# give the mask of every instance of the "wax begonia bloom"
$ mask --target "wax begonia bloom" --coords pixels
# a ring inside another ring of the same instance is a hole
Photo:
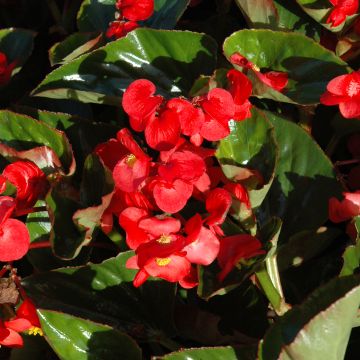
[[[235,105],[231,94],[226,90],[218,88],[214,88],[202,99],[200,101],[200,105],[204,112],[205,120],[200,131],[200,135],[207,140],[212,141],[217,141],[222,139],[229,135],[230,131],[228,123],[234,116],[235,112]]]
[[[139,21],[148,19],[152,15],[154,11],[154,0],[117,0],[115,6],[121,12],[121,16],[129,20],[135,21]]]
[[[329,199],[329,219],[333,222],[337,223],[349,220],[354,217],[360,215],[360,191],[357,191],[353,193],[345,192],[343,193],[344,199],[340,201],[334,197]]]
[[[230,63],[252,70],[259,80],[268,86],[280,92],[287,86],[288,82],[288,75],[286,72],[274,71],[270,71],[262,73],[259,67],[247,59],[242,55],[238,53],[234,53],[234,54],[230,56]]]
[[[31,327],[31,323],[27,320],[23,319],[19,321],[19,318],[14,320],[4,321],[0,320],[0,345],[6,346],[12,348],[19,348],[23,346],[23,340],[21,336],[18,332],[21,332],[27,330]]]
[[[119,140],[111,138],[107,142],[99,144],[95,147],[94,151],[101,159],[106,166],[112,171],[120,159],[129,154],[129,150],[123,146]]]
[[[209,215],[206,220],[206,222],[209,226],[222,224],[223,223],[230,208],[232,202],[232,198],[229,192],[221,188],[217,188],[209,192],[207,196],[205,205]]]
[[[336,27],[343,23],[346,19],[347,16],[350,16],[356,14],[358,10],[359,5],[359,1],[357,0],[329,0],[334,7],[326,21],[327,24],[330,24],[331,27]]]
[[[0,194],[2,194],[6,189],[6,178],[1,175],[0,176]]]
[[[16,61],[13,62],[9,64],[8,61],[7,57],[4,53],[0,52],[0,86],[3,86],[9,83],[13,71],[16,66]]]
[[[28,251],[30,243],[30,236],[25,224],[18,220],[10,218],[11,215],[15,208],[15,202],[13,198],[6,196],[1,196],[0,199],[0,261],[5,262],[17,260],[23,257]]]
[[[48,188],[46,176],[43,172],[37,165],[30,161],[17,161],[8,165],[7,165],[3,171],[2,176],[17,188],[16,199],[16,210],[19,211],[31,208],[36,202],[40,198],[44,196]]]
[[[134,30],[140,26],[135,22],[131,21],[114,21],[112,22],[111,22],[106,32],[106,37],[109,38],[115,37],[113,38],[117,39],[121,38],[125,36],[130,32]]]
[[[339,105],[339,109],[343,117],[348,118],[360,118],[360,70],[348,74],[339,76],[331,80],[327,85],[327,91],[321,96],[320,101],[322,104],[331,106],[332,105]]]
[[[218,275],[219,280],[222,282],[240,260],[241,259],[245,259],[264,254],[266,252],[262,248],[261,242],[256,238],[250,235],[246,234],[240,234],[222,238],[220,242],[220,250],[218,256],[218,261],[219,265],[222,270]]]
[[[155,114],[156,110],[163,101],[163,97],[158,95],[154,95],[156,91],[156,87],[151,81],[144,79],[140,79],[133,82],[128,86],[123,95],[122,104],[124,111],[129,115],[131,127],[136,131],[144,131],[149,120]]]
[[[37,314],[35,305],[33,303],[29,298],[26,298],[21,304],[17,310],[16,315],[18,319],[24,319],[29,321],[31,325],[31,327],[27,329],[29,334],[33,335],[37,335],[38,334],[42,336],[43,334],[41,327],[40,321]]]

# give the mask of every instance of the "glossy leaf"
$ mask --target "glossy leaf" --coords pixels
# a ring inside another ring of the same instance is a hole
[[[319,40],[321,27],[316,22],[303,12],[299,8],[295,3],[284,0],[254,0],[250,2],[246,0],[235,0],[245,16],[250,27],[255,28],[268,28],[274,30],[290,30],[304,34],[317,40]]]
[[[47,340],[61,359],[68,360],[78,360],[99,359],[108,360],[116,358],[118,359],[141,360],[142,358],[140,349],[132,338],[122,332],[107,326],[59,312],[44,310],[39,310],[38,312],[41,325]]]
[[[61,42],[57,43],[50,48],[49,53],[49,57],[51,65],[62,64],[69,62],[86,53],[96,49],[105,44],[103,37],[103,35],[96,32],[92,32],[90,33],[75,33],[71,35]]]
[[[250,189],[250,198],[252,207],[254,208],[260,205],[271,185],[273,179],[278,153],[273,128],[271,124],[259,110],[252,108],[252,117],[239,122],[230,122],[231,135],[220,141],[216,155],[221,165],[226,176],[231,177],[234,181],[239,180],[241,169],[242,168],[255,172],[263,179],[263,183],[260,189]],[[239,169],[229,168],[225,165],[232,165],[241,168]],[[233,174],[229,173],[230,169]]]
[[[248,72],[253,82],[253,94],[261,98],[267,98],[279,101],[303,104],[314,104],[319,103],[320,96],[323,94],[329,81],[339,75],[344,74],[348,71],[347,64],[331,52],[307,37],[301,34],[266,30],[242,30],[233,34],[224,41],[224,51],[228,60],[232,54],[239,53],[262,69],[269,69],[273,71],[287,72],[289,79],[288,84],[281,93],[270,88],[261,82],[252,71]]]
[[[334,32],[338,32],[351,23],[357,15],[349,16],[347,17],[345,22],[341,24],[336,27],[331,27],[330,24],[327,24],[326,21],[330,13],[333,8],[330,1],[326,0],[296,0],[297,2],[307,14],[327,29]]]
[[[93,264],[81,267],[59,269],[55,271],[38,274],[23,280],[24,285],[32,298],[40,308],[66,312],[72,315],[111,325],[116,325],[116,327],[142,340],[155,340],[160,342],[164,337],[171,336],[175,333],[173,322],[173,311],[175,290],[173,284],[162,281],[155,281],[149,280],[138,289],[134,288],[132,281],[137,271],[126,269],[125,264],[128,258],[133,255],[133,252],[122,253],[99,264]],[[46,283],[46,288],[42,285]]]
[[[228,346],[226,347],[209,347],[186,349],[171,353],[167,355],[160,357],[155,357],[154,360],[204,360],[202,359],[211,360],[235,360],[239,359],[244,360],[256,360],[256,353],[255,348],[248,347],[240,348],[232,347]]]
[[[360,303],[360,277],[351,276],[333,280],[326,285],[313,292],[303,304],[294,307],[278,320],[267,332],[260,347],[258,356],[260,360],[281,358],[285,360],[306,359],[343,359],[354,319],[357,313]]]
[[[279,240],[283,241],[299,231],[317,229],[328,219],[328,202],[329,196],[335,196],[341,194],[342,188],[337,179],[331,162],[310,135],[299,126],[273,113],[264,112],[266,116],[274,126],[280,157],[276,167],[275,178],[269,191],[261,211],[267,211],[270,215],[282,218],[283,225]]]
[[[6,54],[9,63],[16,62],[16,66],[13,71],[13,75],[19,72],[26,61],[31,54],[33,47],[33,43],[36,33],[32,31],[23,29],[10,28],[8,29],[0,29],[0,51]]]
[[[64,65],[50,73],[34,91],[34,95],[55,98],[67,98],[86,102],[105,103],[120,106],[122,93],[133,80],[141,78],[147,78],[155,83],[159,92],[166,95],[175,94],[186,94],[192,86],[194,80],[201,74],[211,74],[216,62],[216,45],[211,38],[203,34],[188,32],[174,32],[145,29],[138,29],[130,33],[126,37],[110,43],[105,46]],[[187,51],[184,51],[184,44],[187,44]]]
[[[75,161],[72,152],[71,146],[67,138],[63,132],[52,128],[41,122],[26,116],[14,113],[3,109],[0,113],[0,126],[1,130],[0,135],[0,154],[10,159],[22,158],[30,160],[34,162],[45,171],[52,172],[63,169],[63,171],[70,175],[75,171]]]
[[[144,22],[144,25],[152,28],[159,29],[173,29],[180,18],[186,9],[190,1],[191,0],[154,0],[154,13],[149,19]]]
[[[348,246],[345,250],[343,257],[343,266],[340,273],[340,276],[344,276],[354,274],[360,266],[360,216],[355,217],[353,222],[357,233],[357,237],[355,243]]]

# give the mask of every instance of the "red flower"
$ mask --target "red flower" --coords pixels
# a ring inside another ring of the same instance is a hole
[[[125,36],[131,31],[139,27],[139,26],[136,22],[130,21],[114,21],[110,23],[109,27],[106,32],[106,37],[110,38],[114,37],[116,40]]]
[[[251,110],[251,104],[248,99],[252,92],[252,83],[244,74],[239,71],[233,69],[228,71],[227,75],[230,85],[229,90],[233,98],[235,105],[235,111],[234,120],[236,121],[243,120],[251,116],[250,108]]]
[[[25,319],[13,319],[15,320],[4,321],[0,320],[0,345],[1,345],[13,348],[18,348],[23,346],[23,340],[21,335],[17,333],[30,329],[31,325],[29,321]]]
[[[35,335],[40,334],[42,337],[43,333],[41,329],[41,325],[36,311],[36,308],[32,301],[28,298],[26,298],[19,307],[16,312],[17,318],[20,319],[24,319],[29,321],[31,325],[31,326],[28,330],[30,335]]]
[[[285,72],[272,71],[261,73],[260,69],[258,66],[251,62],[239,53],[234,53],[230,58],[231,63],[247,69],[251,69],[262,83],[280,92],[287,86],[288,82],[288,74]]]
[[[359,0],[329,0],[334,7],[329,16],[327,19],[326,23],[331,24],[330,26],[332,27],[336,27],[338,26],[345,21],[347,16],[350,16],[356,14],[358,9],[359,4]]]
[[[218,257],[218,261],[220,266],[222,270],[218,276],[220,281],[223,281],[224,279],[241,259],[245,259],[266,253],[261,248],[262,246],[260,241],[256,238],[250,235],[246,234],[238,234],[240,235],[229,236],[221,239],[220,244],[220,249]]]
[[[154,0],[116,0],[116,7],[124,18],[134,21],[146,20],[151,16],[154,10]]]
[[[5,262],[17,260],[23,257],[28,251],[30,243],[30,236],[26,226],[20,221],[15,219],[11,219],[10,217],[15,208],[15,202],[13,198],[6,196],[1,196],[0,199],[0,261]]]
[[[3,86],[7,84],[10,80],[13,71],[16,66],[16,61],[11,62],[13,63],[8,64],[8,61],[6,56],[4,53],[0,52],[0,86]]]
[[[348,74],[339,76],[333,79],[329,82],[327,86],[327,91],[320,97],[320,102],[325,105],[335,105],[339,104],[339,109],[342,115],[346,118],[360,118],[360,70]]]
[[[356,191],[355,193],[343,192],[344,200],[340,201],[334,197],[329,199],[329,219],[333,222],[337,223],[349,220],[355,216],[360,215],[360,191]]]
[[[16,196],[16,212],[20,213],[29,209],[35,204],[38,199],[44,196],[48,188],[48,183],[45,175],[39,167],[32,162],[28,161],[17,161],[6,166],[2,174],[4,178],[5,178],[16,187],[17,191]]]
[[[206,220],[206,222],[209,226],[218,225],[222,224],[224,221],[231,205],[232,201],[231,194],[230,196],[229,192],[221,188],[216,188],[210,192],[207,196],[206,201],[206,210],[208,211],[209,215]]]

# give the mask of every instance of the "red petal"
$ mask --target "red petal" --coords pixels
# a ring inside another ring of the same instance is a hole
[[[6,196],[0,196],[0,228],[4,222],[10,217],[13,212],[15,208],[15,201],[12,197]]]
[[[271,71],[263,74],[259,72],[255,72],[255,73],[262,82],[268,86],[278,91],[281,91],[287,86],[288,82],[288,74],[284,72]]]
[[[112,22],[111,22],[109,27],[106,32],[106,37],[111,38],[113,37],[117,39],[121,38],[125,36],[131,31],[139,27],[139,26],[136,22],[128,21],[130,22],[118,21],[114,21]]]
[[[339,95],[335,95],[328,91],[327,91],[321,95],[320,100],[321,104],[329,106],[336,105],[347,100],[348,98],[347,96]]]
[[[0,194],[2,194],[6,189],[6,178],[1,175],[0,176]],[[1,215],[0,218],[1,220]]]
[[[354,99],[343,102],[339,104],[339,109],[342,115],[346,118],[356,118],[360,117],[360,97]]]
[[[174,234],[180,231],[181,227],[181,222],[177,219],[168,216],[164,217],[158,216],[160,217],[154,217],[142,219],[139,223],[139,228],[145,231],[155,237],[158,237],[162,235],[170,234]]]
[[[229,89],[230,92],[233,97],[235,105],[241,105],[248,99],[252,92],[252,84],[250,80],[244,74],[239,71],[233,69],[228,71],[227,76],[230,84]]]
[[[181,180],[176,180],[172,183],[161,181],[157,181],[154,187],[153,192],[154,198],[157,205],[162,211],[170,213],[175,213],[180,211],[186,204],[188,200],[191,196],[193,191],[193,185],[187,183]]]
[[[170,260],[168,264],[160,266],[159,263],[161,264],[161,258],[155,259],[145,266],[145,271],[151,276],[158,277],[170,282],[177,282],[181,280],[190,273],[191,269],[191,265],[189,261],[185,258],[180,256],[172,255],[166,258]]]
[[[124,156],[130,152],[116,139],[109,139],[106,143],[102,143],[96,146],[94,151],[101,159],[108,168],[112,171],[118,161],[124,157]]]
[[[0,327],[0,345],[6,346],[9,347],[22,347],[23,345],[23,340],[21,336],[15,331],[4,327]]]
[[[253,69],[254,65],[254,64],[250,62],[247,58],[238,53],[235,53],[230,56],[230,62],[235,65],[242,67]]]
[[[175,99],[171,99],[167,104],[167,108],[177,112],[181,128],[182,133],[187,136],[191,136],[200,132],[201,127],[205,120],[204,113],[200,108],[196,108],[193,104],[186,100],[177,98]]]
[[[136,275],[133,281],[134,288],[135,287],[139,287],[148,279],[149,275],[145,270],[141,269],[140,269]]]
[[[19,307],[16,312],[17,316],[17,317],[26,319],[30,322],[32,326],[35,326],[40,328],[41,326],[37,313],[36,308],[32,301],[28,298],[26,298]]]
[[[6,328],[13,330],[17,332],[21,332],[29,329],[33,326],[29,319],[21,318],[15,318],[15,319],[8,321],[4,321],[4,324]]]
[[[190,151],[185,150],[175,152],[170,158],[166,164],[159,166],[158,171],[159,175],[165,180],[171,182],[176,179],[181,179],[190,182],[194,182],[202,176],[206,170],[206,166],[204,160],[198,155]]]
[[[178,117],[175,111],[168,110],[164,110],[159,116],[152,119],[148,123],[145,130],[145,136],[147,144],[152,148],[159,151],[164,151],[169,150],[177,144],[180,137],[180,125]]]
[[[221,188],[216,188],[209,193],[206,200],[206,210],[208,211],[209,215],[206,220],[206,223],[211,226],[214,225],[218,225],[223,223],[226,217],[228,211],[231,205],[232,201],[231,194],[230,196],[229,192]]]
[[[190,289],[193,288],[198,285],[199,281],[198,278],[197,271],[196,267],[191,267],[191,269],[190,271],[183,279],[179,280],[179,285],[186,289]]]
[[[246,188],[240,184],[233,183],[229,183],[225,185],[224,188],[228,191],[236,198],[241,202],[245,203],[245,204],[249,210],[251,207],[251,206],[248,194]]]
[[[164,99],[160,96],[154,96],[156,89],[155,85],[150,81],[143,79],[139,79],[130,84],[124,93],[122,103],[122,105],[125,111],[132,119],[132,126],[134,130],[139,131],[143,131],[149,118],[154,114],[157,108]]]
[[[137,158],[145,160],[150,160],[150,159],[141,148],[134,139],[131,133],[127,128],[122,128],[117,134],[117,138],[123,146],[127,149],[128,149],[129,153],[135,155]]]
[[[219,252],[220,244],[219,240],[216,235],[212,233],[208,228],[202,227],[198,237],[191,243],[182,250],[187,252],[186,257],[191,263],[203,265],[209,265],[214,261],[217,256]]]
[[[26,226],[20,221],[15,219],[7,219],[0,227],[0,261],[4,262],[17,260],[23,257],[27,252],[29,248],[30,242],[30,238],[29,233]]]
[[[222,238],[220,244],[220,249],[218,257],[218,261],[220,266],[222,270],[218,276],[220,281],[224,281],[223,280],[241,258],[249,258],[266,253],[261,249],[261,242],[254,237],[247,234],[241,234]]]
[[[336,223],[349,220],[353,217],[360,215],[360,191],[353,193],[343,193],[344,198],[341,202],[335,198],[329,198],[329,219]]]
[[[135,21],[145,20],[149,18],[153,14],[154,10],[154,0],[117,0],[116,4],[116,8],[120,11],[122,16],[127,19]]]

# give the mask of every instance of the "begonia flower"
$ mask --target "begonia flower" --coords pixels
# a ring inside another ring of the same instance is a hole
[[[6,196],[0,196],[0,261],[5,262],[17,260],[23,257],[28,251],[30,243],[30,236],[25,224],[18,220],[10,218],[15,209],[16,204],[13,198]]]
[[[139,27],[138,23],[131,21],[120,21],[116,20],[116,21],[111,22],[106,32],[106,37],[109,38],[115,37],[113,38],[118,39],[123,37],[133,30],[134,30]]]
[[[322,104],[331,106],[332,105],[339,105],[339,109],[341,114],[346,118],[360,118],[360,70],[353,72],[349,74],[339,76],[331,80],[327,85],[327,91],[321,96],[320,101]]]
[[[340,201],[337,198],[333,197],[329,199],[329,219],[333,222],[337,223],[349,220],[354,217],[360,215],[360,191],[353,192],[355,193],[345,192],[343,193],[344,199]]]
[[[218,261],[219,265],[222,270],[218,275],[219,280],[223,281],[225,278],[231,271],[241,259],[247,259],[255,256],[264,254],[266,252],[262,248],[261,242],[256,238],[250,235],[246,234],[240,234],[222,238],[220,242],[220,249],[218,257]]]
[[[206,223],[210,226],[222,224],[224,221],[232,203],[232,199],[230,193],[224,189],[220,188],[216,188],[208,193],[206,200],[206,209],[210,215],[206,219]]]
[[[28,320],[24,319],[17,319],[6,321],[0,320],[0,345],[6,346],[12,348],[19,348],[23,346],[23,340],[19,332],[27,330],[31,328],[31,324]]]
[[[334,7],[331,12],[327,19],[326,23],[331,25],[329,26],[334,27],[336,27],[343,23],[346,19],[347,16],[351,16],[357,13],[359,5],[359,1],[357,0],[329,0]]]
[[[0,52],[0,86],[3,86],[9,83],[13,71],[16,66],[17,61],[13,61],[9,65],[7,57],[4,53]]]
[[[152,15],[154,11],[154,0],[117,0],[115,6],[120,11],[121,16],[129,20],[135,21],[139,21],[148,19]]]
[[[234,53],[234,54],[230,56],[230,61],[231,63],[247,69],[251,69],[257,77],[261,82],[279,92],[283,90],[287,86],[288,82],[288,75],[286,72],[274,71],[270,71],[262,73],[259,67],[253,63],[249,61],[246,57],[238,53]]]
[[[30,161],[17,161],[6,166],[2,174],[3,177],[16,187],[17,191],[16,196],[16,212],[20,213],[24,210],[30,209],[36,202],[36,201],[44,196],[48,188],[48,184],[46,176],[43,172],[37,165]]]

